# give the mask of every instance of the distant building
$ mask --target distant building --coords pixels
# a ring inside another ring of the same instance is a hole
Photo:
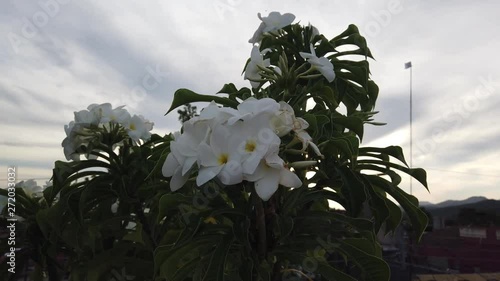
[[[437,270],[467,273],[500,272],[500,227],[467,227],[456,226],[443,229],[436,229],[432,232],[425,234],[420,244],[414,246],[413,257],[417,264],[426,266]]]
[[[500,281],[500,273],[485,273],[481,274],[435,274],[417,275],[412,281],[448,281],[452,280],[463,281]]]

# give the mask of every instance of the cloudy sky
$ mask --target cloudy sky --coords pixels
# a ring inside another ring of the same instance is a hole
[[[313,24],[327,37],[335,36],[352,23],[356,24],[366,38],[376,60],[371,62],[373,78],[380,87],[377,121],[389,123],[383,127],[368,127],[363,145],[402,145],[409,159],[409,70],[404,69],[404,62],[413,61],[413,165],[427,169],[431,194],[414,182],[413,193],[422,200],[434,202],[478,196],[500,199],[500,169],[496,160],[500,158],[499,93],[500,81],[499,58],[500,42],[498,35],[500,1],[409,0],[353,1],[265,1],[219,0],[197,1],[98,1],[52,0],[30,1],[5,0],[0,2],[0,84],[0,164],[5,172],[7,166],[18,166],[18,180],[36,178],[42,185],[50,176],[54,161],[64,159],[61,142],[65,135],[63,126],[73,119],[73,112],[86,108],[89,104],[111,102],[114,106],[125,104],[130,112],[144,115],[155,123],[155,132],[161,134],[180,129],[176,113],[164,117],[176,88],[188,88],[200,93],[212,94],[231,81],[240,87],[249,85],[240,74],[252,47],[247,41],[259,24],[257,12],[267,15],[271,10],[296,14],[296,21]],[[148,90],[141,92],[145,79],[149,81]],[[6,181],[6,171],[0,178],[3,185]],[[402,185],[408,192],[409,183]]]

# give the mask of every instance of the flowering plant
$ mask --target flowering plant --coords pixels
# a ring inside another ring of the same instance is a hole
[[[44,241],[37,244],[40,271],[58,277],[57,267],[69,272],[71,280],[108,280],[122,270],[140,280],[389,280],[389,268],[382,258],[382,251],[375,237],[378,232],[391,233],[400,224],[404,211],[412,224],[415,238],[420,238],[427,224],[426,214],[418,208],[418,199],[398,188],[402,179],[398,171],[410,174],[427,188],[425,170],[407,166],[400,147],[360,147],[365,124],[378,125],[373,119],[378,87],[370,77],[368,59],[373,56],[355,25],[351,25],[338,36],[328,39],[314,27],[294,24],[295,15],[272,12],[266,17],[258,16],[262,22],[250,40],[253,46],[243,72],[251,87],[238,88],[233,84],[226,84],[216,95],[202,95],[186,89],[176,91],[169,111],[194,102],[209,102],[198,115],[184,122],[181,131],[163,137],[149,133],[153,124],[140,116],[131,117],[123,107],[113,109],[110,104],[92,105],[87,110],[75,113],[75,120],[66,127],[67,138],[62,142],[68,162],[56,161],[51,186],[44,190],[44,207],[35,216],[36,232]],[[68,260],[62,263],[54,261],[56,253],[64,253]],[[336,210],[329,205],[334,202],[341,205],[345,211]]]
[[[183,233],[156,251],[155,262],[162,276],[169,280],[199,279],[228,280],[269,280],[301,278],[305,280],[350,280],[358,279],[388,280],[389,267],[381,258],[381,250],[374,238],[376,233],[394,231],[401,219],[401,210],[389,197],[394,198],[411,218],[418,239],[427,224],[425,215],[418,207],[418,200],[397,187],[402,178],[394,170],[409,173],[426,187],[425,170],[407,167],[401,148],[392,146],[387,148],[359,147],[365,124],[380,125],[372,121],[379,87],[369,77],[368,57],[373,57],[354,24],[330,41],[314,27],[292,24],[295,16],[273,12],[267,17],[258,16],[263,21],[249,42],[254,44],[244,71],[244,78],[250,81],[252,88],[237,88],[232,84],[227,84],[214,96],[200,95],[186,89],[177,90],[169,112],[179,106],[194,102],[212,101],[198,116],[184,123],[182,132],[175,135],[162,169],[163,175],[169,178],[171,193],[160,198],[160,218],[176,217],[172,210],[180,210],[184,221]],[[346,212],[334,211],[328,204],[332,201],[342,204]],[[352,46],[349,51],[338,51],[346,45]],[[390,158],[400,161],[403,165],[392,162]],[[358,55],[363,59],[350,60]],[[206,201],[197,202],[196,196]]]

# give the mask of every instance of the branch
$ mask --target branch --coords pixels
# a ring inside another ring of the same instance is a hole
[[[256,211],[256,224],[258,240],[257,243],[257,247],[258,253],[261,258],[265,258],[267,250],[267,237],[266,230],[265,213],[262,200],[256,193],[254,189],[253,192],[254,204]]]

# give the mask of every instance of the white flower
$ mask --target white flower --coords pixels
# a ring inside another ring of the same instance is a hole
[[[102,112],[101,123],[107,123],[107,122],[119,124],[124,124],[128,123],[131,117],[130,113],[125,109],[124,110],[124,106],[120,106],[112,110],[110,105],[109,108],[107,106]]]
[[[204,142],[199,145],[198,162],[200,167],[196,181],[198,186],[200,186],[217,176],[223,184],[228,185],[236,184],[242,181],[241,155],[238,151],[238,142],[233,138],[231,138],[232,133],[227,126],[219,125],[213,129],[208,144]]]
[[[265,158],[265,159],[261,161],[254,173],[249,175],[245,174],[244,178],[249,181],[254,182],[255,188],[258,195],[261,199],[265,201],[269,200],[276,191],[280,184],[287,187],[296,188],[301,186],[302,184],[298,176],[286,168],[283,161],[277,154],[279,146],[274,146]]]
[[[288,104],[282,101],[280,103],[280,109],[271,120],[271,127],[277,135],[281,137],[287,134],[293,130],[297,138],[297,139],[301,141],[303,145],[302,150],[304,151],[309,145],[313,149],[318,156],[323,156],[316,145],[312,141],[312,137],[308,134],[306,130],[309,126],[308,122],[302,118],[297,118],[295,117],[293,108]]]
[[[148,121],[150,120],[145,119],[145,117],[141,115],[138,115],[140,119],[141,118],[143,120],[144,124],[145,127],[148,132],[147,140],[148,139],[150,138],[150,134],[149,131],[153,130],[154,122]]]
[[[258,13],[258,17],[262,22],[258,28],[255,32],[253,36],[249,41],[249,43],[257,43],[261,41],[263,33],[272,32],[278,30],[291,24],[295,20],[295,16],[290,13],[286,13],[282,15],[278,12],[272,12],[266,17],[262,17],[260,13]]]
[[[198,158],[198,150],[200,143],[206,140],[210,129],[207,122],[189,122],[193,119],[191,119],[184,123],[184,133],[181,135],[177,133],[174,140],[170,144],[170,152],[162,168],[162,174],[166,177],[172,177],[170,184],[171,191],[175,191],[182,187],[187,181],[189,179],[190,171]]]
[[[303,145],[302,150],[305,151],[308,146],[310,146],[318,156],[323,157],[323,156],[316,144],[312,142],[312,137],[308,134],[306,130],[309,126],[309,125],[305,119],[301,118],[296,118],[294,122],[294,127],[293,129],[297,138],[301,141]]]
[[[281,140],[270,128],[267,124],[269,124],[270,116],[264,113],[254,116],[253,118],[241,121],[235,125],[233,137],[238,141],[238,150],[241,155],[243,173],[252,174],[266,154],[268,154],[270,148],[274,146],[279,147]]]
[[[143,116],[137,115],[135,115],[129,119],[127,123],[123,124],[130,138],[136,142],[137,142],[141,139],[145,141],[149,139],[151,135],[149,131],[152,129],[153,123],[146,120],[145,120]]]
[[[87,107],[88,111],[92,114],[93,114],[96,119],[97,121],[98,119],[98,123],[105,123],[109,122],[108,115],[109,117],[111,110],[112,112],[112,108],[110,103],[105,103],[100,105],[96,104],[92,104]]]
[[[37,182],[32,179],[26,181],[22,181],[16,184],[15,188],[22,188],[23,190],[26,194],[27,195],[31,197],[42,197],[44,188],[41,187],[37,185]]]
[[[229,119],[234,116],[238,116],[239,115],[238,111],[232,108],[223,107],[219,107],[213,100],[209,105],[201,110],[200,115],[190,119],[186,122],[195,123],[202,122],[206,122],[210,128],[214,128],[218,124],[223,124]]]
[[[87,107],[90,113],[94,114],[94,116],[101,124],[110,123],[126,124],[129,123],[131,117],[128,111],[124,107],[126,106],[120,106],[114,109],[112,107],[110,103],[99,104],[92,104]]]
[[[316,144],[312,142],[312,137],[304,130],[299,130],[294,133],[296,133],[296,137],[301,141],[303,145],[302,149],[304,152],[308,145],[309,146],[310,146],[318,156],[323,157],[323,156]]]
[[[332,82],[335,78],[334,66],[333,65],[328,59],[324,57],[318,58],[315,53],[313,45],[311,43],[310,47],[311,53],[300,52],[301,57],[305,59],[310,63],[313,68],[318,70],[329,82]]]
[[[279,110],[280,106],[274,99],[266,98],[261,99],[257,99],[250,97],[238,105],[238,110],[235,116],[228,119],[228,126],[233,124],[239,120],[247,120],[256,116],[266,115],[270,117],[275,114]],[[265,122],[260,126],[264,126],[268,127],[269,122]]]
[[[259,68],[266,68],[270,66],[270,59],[263,59],[263,55],[260,53],[259,48],[258,46],[253,46],[251,53],[251,56],[250,61],[247,66],[245,70],[244,80],[245,79],[250,80],[250,82],[253,88],[257,88],[260,84],[261,83],[257,80],[261,80],[260,72],[263,71]]]
[[[89,137],[85,135],[84,131],[88,126],[87,122],[82,124],[71,121],[69,124],[64,126],[65,131],[67,136],[62,142],[64,154],[67,160],[80,161],[80,154],[76,151],[82,146],[86,146],[88,143],[88,139]]]
[[[88,126],[92,125],[96,125],[99,124],[100,121],[98,115],[97,115],[93,112],[86,110],[80,110],[82,111],[74,112],[75,119],[75,123],[80,124],[84,124]]]
[[[64,129],[66,133],[66,138],[62,141],[63,151],[65,156],[68,161],[71,160],[78,161],[80,158],[79,154],[75,154],[76,148],[73,139],[72,133],[75,123],[76,122],[72,121],[69,124],[64,126]]]
[[[167,156],[166,160],[162,168],[162,174],[166,177],[172,177],[170,181],[170,187],[172,191],[175,191],[182,187],[187,181],[189,178],[189,174],[187,173],[183,175],[182,170],[184,163],[185,158],[181,159],[182,163],[175,157],[174,153],[170,152]],[[176,149],[174,140],[170,145],[171,151]]]
[[[254,182],[258,194],[263,200],[268,200],[276,190],[279,184],[289,187],[297,187],[302,184],[299,178],[285,166],[284,162],[278,155],[281,141],[280,137],[293,130],[299,140],[303,141],[304,149],[311,145],[318,154],[321,154],[305,130],[309,125],[304,119],[295,117],[293,108],[284,102],[277,103],[274,99],[267,98],[257,99],[251,97],[240,103],[236,110],[228,108],[221,108],[213,102],[201,111],[200,115],[184,123],[182,134],[176,132],[174,140],[170,144],[170,151],[162,168],[162,172],[165,177],[171,177],[170,184],[171,191],[175,191],[182,187],[187,181],[195,164],[198,166],[197,185],[200,186],[217,177],[223,185],[237,184],[245,180]]]
[[[289,133],[293,129],[295,118],[294,111],[292,107],[284,101],[279,102],[280,107],[279,111],[274,114],[270,121],[271,127],[276,134],[280,137],[282,137]]]

